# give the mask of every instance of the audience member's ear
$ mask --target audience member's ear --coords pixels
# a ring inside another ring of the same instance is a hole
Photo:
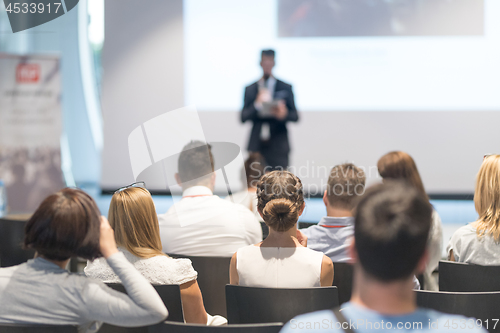
[[[355,245],[355,241],[354,237],[352,237],[346,242],[349,242],[348,250],[348,254],[351,259],[350,259],[349,263],[354,264],[358,262],[358,256],[357,251]]]
[[[175,173],[175,178],[177,182],[178,185],[182,187],[182,181],[181,181],[179,173]]]
[[[416,275],[422,274],[425,270],[430,258],[429,259],[429,254],[427,250],[427,248],[424,253],[418,263],[416,269]]]
[[[329,206],[329,200],[328,202],[327,191],[329,190],[325,190],[324,193],[323,197],[323,201],[325,205],[325,206]]]
[[[303,212],[305,208],[305,202],[303,202],[300,208],[299,212],[299,216],[302,215]]]

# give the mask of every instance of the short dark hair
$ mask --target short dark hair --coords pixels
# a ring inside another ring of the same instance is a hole
[[[214,161],[210,145],[201,141],[192,141],[185,146],[180,154],[178,162],[178,171],[181,182],[185,183],[203,178],[208,175],[214,172]]]
[[[407,278],[412,275],[425,251],[431,223],[432,207],[426,198],[414,187],[403,181],[388,181],[369,188],[358,204],[355,219],[355,244],[360,264],[364,271],[375,279],[386,282]]]
[[[275,56],[275,51],[272,49],[266,49],[261,51],[261,58],[265,56],[272,57],[274,58]]]
[[[256,187],[259,180],[266,172],[266,163],[262,155],[257,152],[252,152],[244,163],[245,180],[248,188]]]
[[[327,188],[327,195],[328,201],[331,206],[352,210],[359,197],[364,194],[366,177],[364,171],[351,163],[347,163],[335,166],[334,166],[331,171],[329,176]]]
[[[87,193],[78,189],[66,188],[47,197],[40,205],[25,226],[25,232],[24,247],[34,249],[41,255],[50,260],[65,260],[75,256],[90,260],[100,257],[99,239],[100,235],[100,212],[94,200]]]

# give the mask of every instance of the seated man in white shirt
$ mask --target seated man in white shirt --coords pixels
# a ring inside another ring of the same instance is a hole
[[[214,161],[210,145],[199,141],[193,141],[183,148],[178,161],[178,172],[175,176],[183,191],[182,199],[176,203],[165,213],[158,216],[163,249],[165,253],[198,256],[210,256],[231,257],[239,248],[262,241],[262,230],[260,224],[250,210],[242,205],[224,200],[213,194],[215,182]]]
[[[364,193],[366,177],[364,171],[351,163],[347,163],[333,167],[330,173],[326,189],[323,196],[323,201],[326,207],[327,216],[323,217],[319,223],[301,231],[308,237],[308,248],[322,252],[334,262],[346,262],[350,260],[348,253],[349,242],[354,233],[354,224],[353,209],[358,197]]]

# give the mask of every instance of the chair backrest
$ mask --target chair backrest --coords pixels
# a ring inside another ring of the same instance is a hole
[[[269,233],[269,227],[264,223],[266,222],[260,222],[263,236],[263,240],[264,240],[268,237]]]
[[[63,325],[50,325],[28,324],[0,324],[0,333],[77,333],[78,331],[77,326]]]
[[[415,291],[417,295],[417,305],[420,307],[429,308],[446,313],[463,315],[467,317],[471,317],[481,319],[483,323],[483,327],[488,329],[491,332],[495,331],[493,326],[495,323],[492,319],[497,318],[500,307],[500,292],[479,292],[475,293],[443,292],[419,291]],[[496,331],[500,330],[500,323],[497,324]],[[486,319],[489,323],[489,327],[485,327]]]
[[[203,325],[185,324],[168,321],[149,327],[149,333],[216,333],[220,332],[227,333],[278,333],[284,324],[280,323],[252,324],[229,325],[221,326],[209,326]]]
[[[348,263],[342,262],[334,262],[334,279],[332,285],[338,287],[339,300],[340,305],[349,301],[351,297],[353,284],[353,265]]]
[[[298,224],[298,229],[305,229],[310,227],[311,226],[316,225],[319,223],[305,222],[299,221]]]
[[[227,320],[231,324],[269,323],[274,322],[286,322],[298,315],[319,310],[331,309],[339,305],[338,291],[336,287],[299,288],[295,289],[275,288],[266,288],[226,285]]]
[[[439,291],[460,292],[479,292],[500,291],[500,266],[486,266],[476,265],[446,261],[439,261]]]
[[[179,285],[153,285],[169,312],[168,319],[173,322],[184,322],[181,298]],[[108,324],[104,324],[99,331],[101,333],[148,333],[148,327],[120,327]],[[127,293],[123,285],[118,283],[107,283],[108,286],[120,292]]]
[[[220,315],[224,317],[227,315],[225,297],[225,285],[229,283],[229,268],[231,257],[212,257],[190,256],[174,254],[169,255],[174,258],[186,258],[191,260],[193,267],[198,273],[197,281],[203,296],[204,305],[207,312],[212,315]]]
[[[35,250],[26,250],[22,248],[22,246],[24,239],[24,227],[27,221],[23,220],[15,220],[0,218],[0,267],[7,267],[20,264],[34,257]]]

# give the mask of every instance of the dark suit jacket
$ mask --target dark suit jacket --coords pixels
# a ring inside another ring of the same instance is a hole
[[[274,97],[284,97],[288,111],[287,117],[283,120],[278,120],[274,118],[260,118],[254,104],[258,94],[258,82],[253,83],[245,88],[244,105],[241,115],[241,121],[244,122],[249,120],[254,122],[248,145],[248,151],[261,151],[261,143],[260,135],[262,124],[265,122],[269,123],[270,131],[270,138],[267,144],[269,150],[279,153],[289,153],[290,149],[286,124],[287,121],[298,121],[298,115],[294,101],[294,96],[292,90],[292,86],[280,80],[276,80]]]

